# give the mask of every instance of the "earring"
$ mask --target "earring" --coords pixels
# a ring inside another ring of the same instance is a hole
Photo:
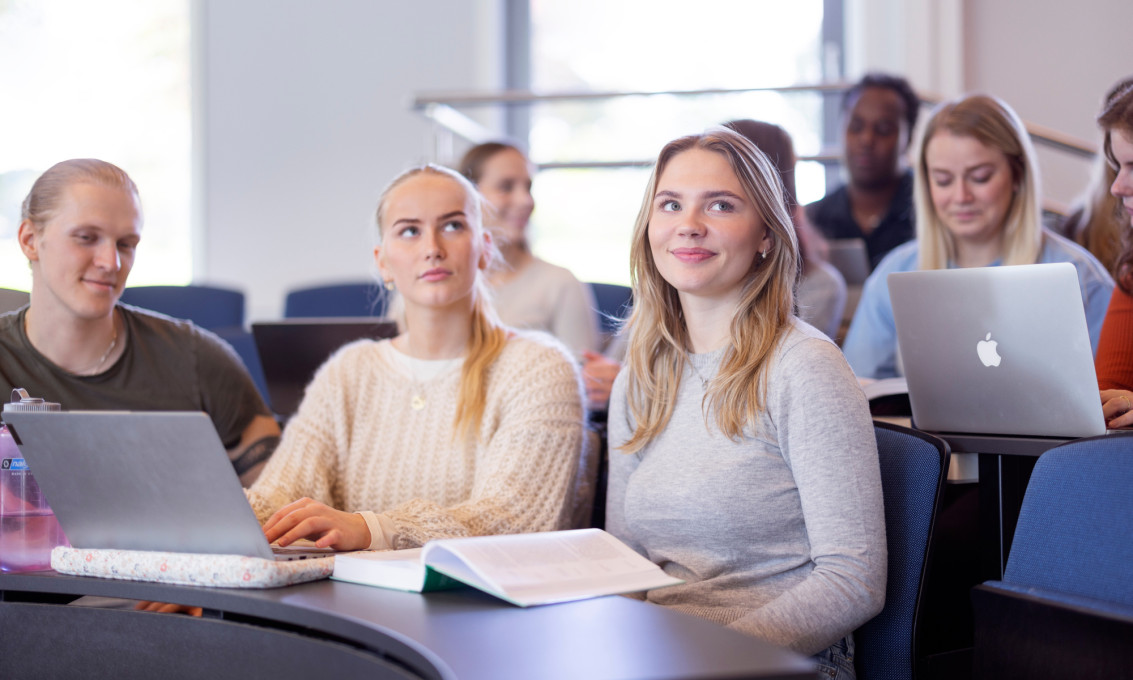
[[[766,259],[768,250],[766,248],[765,250],[761,252],[761,260],[765,260]]]
[[[388,291],[395,291],[395,286],[393,280],[385,280],[383,286]]]

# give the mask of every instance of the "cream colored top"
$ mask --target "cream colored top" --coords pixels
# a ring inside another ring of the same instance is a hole
[[[288,423],[281,443],[247,496],[261,523],[286,504],[304,496],[345,511],[360,512],[370,525],[374,548],[416,547],[433,538],[553,530],[567,527],[573,483],[583,441],[583,396],[577,369],[559,344],[539,333],[518,333],[511,338],[489,372],[486,403],[478,437],[454,438],[454,423],[460,379],[459,365],[424,381],[415,380],[396,357],[389,341],[362,340],[343,347],[316,374],[295,417]]]

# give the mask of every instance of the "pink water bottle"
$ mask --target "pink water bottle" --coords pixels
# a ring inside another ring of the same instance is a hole
[[[0,572],[35,571],[49,569],[52,548],[69,544],[54,514],[51,510],[5,425],[0,421]],[[18,388],[12,391],[12,402],[3,404],[3,411],[59,411],[60,404],[29,397],[25,390]]]

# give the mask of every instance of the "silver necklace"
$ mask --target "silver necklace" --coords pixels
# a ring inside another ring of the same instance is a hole
[[[704,377],[688,355],[686,353],[686,361],[694,373],[700,380],[702,384],[702,389],[706,391],[709,383],[710,379]]]
[[[116,346],[118,337],[116,317],[112,324],[113,333],[111,341],[106,350],[95,364],[88,368],[78,372],[81,375],[93,374],[99,370],[107,360]]]

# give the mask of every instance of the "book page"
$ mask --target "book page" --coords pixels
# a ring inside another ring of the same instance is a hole
[[[903,376],[881,379],[858,378],[866,397],[868,401],[886,396],[908,393],[907,379]]]
[[[596,529],[579,530],[440,541],[426,546],[423,560],[434,568],[519,604],[556,601],[653,588],[681,582],[666,575],[658,567],[606,532]]]

